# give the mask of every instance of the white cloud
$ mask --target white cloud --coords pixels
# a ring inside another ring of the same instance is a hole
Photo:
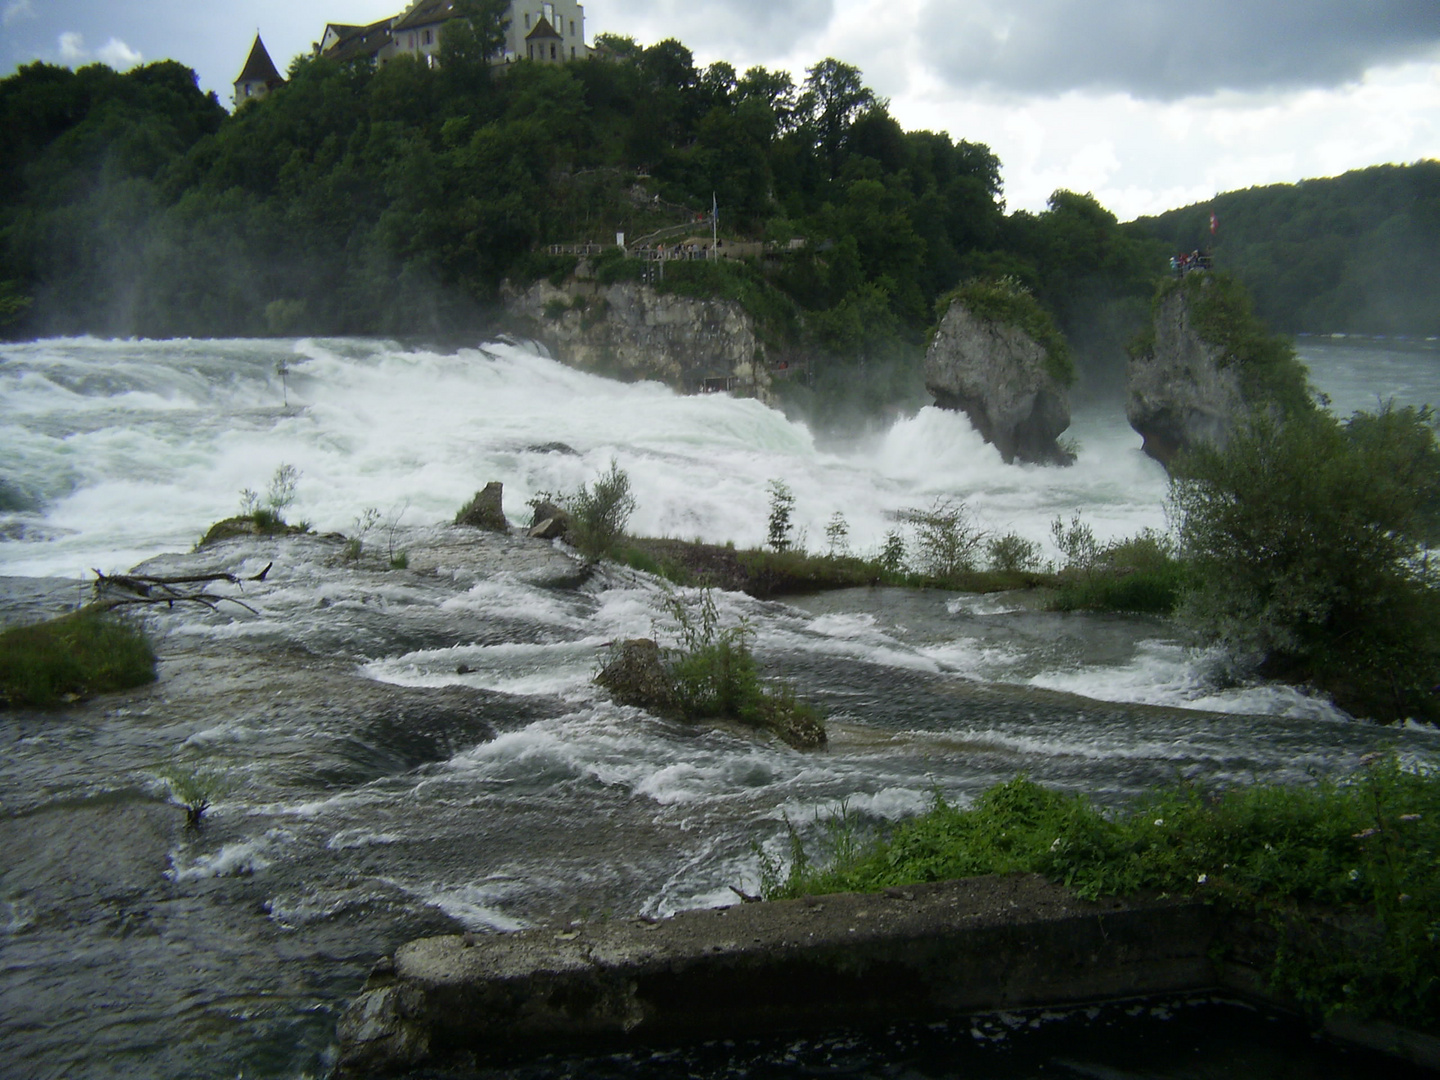
[[[33,0],[11,0],[5,6],[3,14],[0,18],[0,23],[7,27],[18,21],[38,17],[33,4]]]
[[[67,63],[75,63],[88,58],[89,54],[84,45],[82,34],[72,31],[60,33],[58,41],[59,54],[62,60]]]
[[[143,58],[141,53],[113,36],[93,52],[85,46],[83,35],[73,30],[59,34],[58,49],[62,62],[74,65],[94,59],[118,71],[123,71],[141,62]]]
[[[123,71],[140,63],[143,58],[141,53],[133,49],[117,38],[112,37],[96,51],[97,59],[118,71]]]

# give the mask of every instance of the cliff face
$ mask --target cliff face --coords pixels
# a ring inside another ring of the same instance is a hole
[[[1147,352],[1131,357],[1127,366],[1127,420],[1144,439],[1143,451],[1166,466],[1181,451],[1203,443],[1223,448],[1246,404],[1235,365],[1223,365],[1224,349],[1201,338],[1194,325],[1186,289],[1175,289],[1157,305],[1154,321],[1154,346]]]
[[[964,411],[984,438],[999,449],[1006,463],[1015,461],[1069,465],[1075,457],[1058,445],[1057,438],[1070,426],[1069,390],[1047,371],[1045,348],[1019,327],[975,316],[961,301],[955,300],[942,319],[926,355],[924,370],[926,386],[939,407]]]
[[[544,343],[556,358],[569,365],[619,377],[658,380],[686,393],[725,388],[739,395],[769,400],[769,371],[751,319],[739,304],[723,300],[700,300],[660,293],[647,285],[629,282],[607,285],[576,278],[557,286],[543,279],[521,292],[506,292],[506,311],[523,321],[537,339]]]

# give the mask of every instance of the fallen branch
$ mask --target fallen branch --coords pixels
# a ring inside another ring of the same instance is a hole
[[[263,582],[273,566],[273,561],[257,574],[246,578],[223,572],[198,575],[170,576],[130,575],[107,575],[97,569],[92,568],[97,577],[94,587],[98,604],[106,609],[139,604],[165,604],[171,607],[177,602],[195,602],[214,610],[219,603],[229,601],[259,616],[257,609],[234,597],[214,595],[203,591],[188,590],[183,587],[223,582],[243,587],[244,582]],[[106,592],[118,591],[127,595],[106,597]]]

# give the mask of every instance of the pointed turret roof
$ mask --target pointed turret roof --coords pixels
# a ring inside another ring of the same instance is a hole
[[[284,81],[264,46],[257,31],[255,41],[244,68],[235,81],[237,83],[252,82],[279,83]]]
[[[542,15],[526,38],[527,41],[543,38],[562,38],[549,21]]]

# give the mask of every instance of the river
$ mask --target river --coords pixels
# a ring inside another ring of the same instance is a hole
[[[1051,520],[1080,511],[1101,539],[1165,527],[1165,473],[1143,455],[1118,406],[1076,416],[1077,464],[1069,470],[1005,465],[960,416],[929,408],[837,450],[756,401],[678,396],[654,384],[623,385],[570,370],[516,343],[445,353],[371,340],[119,342],[75,339],[0,346],[0,618],[13,622],[75,603],[91,570],[271,572],[231,604],[147,612],[162,658],[158,686],[52,714],[0,713],[0,943],[0,1075],[299,1078],[324,1074],[337,1012],[376,959],[409,936],[464,927],[480,932],[725,903],[758,886],[761,852],[784,856],[788,823],[813,841],[839,805],[870,826],[921,810],[937,792],[958,801],[1019,772],[1110,804],[1177,775],[1222,783],[1342,774],[1377,747],[1440,760],[1436,731],[1370,726],[1291,686],[1233,681],[1221,657],[1187,646],[1162,619],[1047,613],[1023,597],[857,589],[774,603],[721,594],[722,614],[749,622],[762,663],[829,711],[830,748],[806,755],[724,727],[690,728],[612,704],[589,682],[605,641],[666,631],[663,587],[651,577],[612,568],[586,578],[549,545],[460,544],[441,526],[487,480],[503,481],[511,520],[528,519],[528,498],[574,488],[617,461],[634,482],[633,532],[756,546],[765,539],[770,479],[788,483],[808,546],[822,549],[831,515],[843,513],[852,550],[876,550],[902,510],[962,499],[984,528],[1048,543]],[[1440,399],[1440,354],[1431,346],[1303,340],[1300,352],[1336,410]],[[315,534],[287,542],[250,540],[190,551],[209,523],[237,512],[242,488],[261,491],[282,463],[300,470],[291,519],[308,521]],[[203,830],[187,833],[160,776],[175,767],[208,769],[225,778]],[[367,508],[378,512],[358,567],[343,551]],[[787,1075],[779,1050],[759,1074]]]

